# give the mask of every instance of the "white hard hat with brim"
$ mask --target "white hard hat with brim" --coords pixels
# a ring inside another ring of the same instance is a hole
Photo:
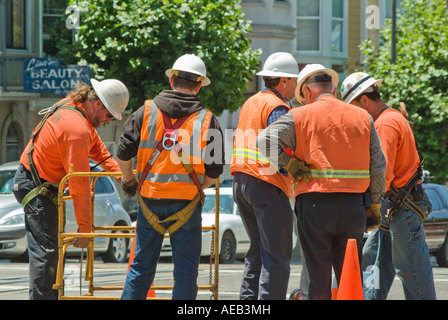
[[[264,65],[263,70],[257,73],[257,76],[268,77],[281,77],[296,78],[298,77],[299,69],[298,65],[295,59],[292,54],[284,52],[278,52],[269,56]]]
[[[176,60],[172,68],[165,71],[165,75],[169,78],[175,75],[179,75],[179,72],[184,72],[191,75],[197,75],[198,77],[196,78],[188,76],[188,80],[196,82],[202,82],[202,86],[207,86],[211,83],[210,79],[206,76],[207,70],[205,65],[202,59],[193,54],[185,54]]]
[[[375,79],[371,76],[366,73],[362,72],[356,72],[347,77],[344,81],[341,87],[341,94],[343,99],[346,103],[350,103],[356,98],[363,93],[373,92],[372,86],[379,87],[383,83],[383,79]]]
[[[129,102],[129,93],[127,88],[121,81],[113,79],[104,80],[100,82],[95,79],[91,79],[91,83],[96,93],[101,101],[109,112],[118,120],[122,120],[122,113],[126,108]]]
[[[320,74],[328,74],[332,78],[331,80],[335,87],[337,87],[339,83],[339,76],[337,72],[331,69],[326,69],[323,65],[319,64],[307,64],[304,68],[300,73],[297,81],[298,83],[295,94],[296,94],[296,98],[298,102],[304,104],[304,98],[302,95],[302,86],[307,80],[313,76]]]

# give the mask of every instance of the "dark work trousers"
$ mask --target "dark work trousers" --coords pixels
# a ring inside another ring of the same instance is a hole
[[[290,263],[292,256],[293,213],[289,199],[280,189],[275,186],[244,173],[236,172],[234,177],[233,188],[234,199],[239,209],[242,220],[251,242],[250,247],[245,257],[245,266],[240,293],[240,300],[285,300],[290,273]]]
[[[363,194],[349,193],[307,193],[296,196],[295,212],[297,216],[298,231],[302,252],[302,262],[303,266],[300,284],[303,300],[331,300],[332,268],[339,284],[348,239],[357,239],[359,260],[361,256],[361,248],[366,218]]]
[[[58,291],[53,289],[56,279],[58,256],[58,211],[54,204],[48,199],[39,195],[30,201],[24,209],[28,244],[29,262],[29,296],[30,300],[56,300],[58,297]],[[14,183],[18,185],[18,190],[13,191],[15,196],[20,203],[23,199],[35,186],[30,172],[21,164],[16,173]]]

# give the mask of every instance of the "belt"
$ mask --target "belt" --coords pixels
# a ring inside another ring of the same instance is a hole
[[[40,195],[48,199],[57,207],[58,205],[58,191],[59,185],[54,183],[49,182],[41,179],[41,184],[37,186],[29,192],[27,194],[22,200],[21,204],[24,209],[26,206],[31,200]],[[25,168],[26,167],[22,165],[24,170],[29,173],[31,174],[31,172]]]
[[[385,231],[389,231],[389,227],[391,222],[400,208],[404,205],[414,212],[421,219],[422,223],[428,214],[428,212],[425,212],[415,203],[422,200],[423,190],[422,185],[415,185],[407,194],[400,205],[392,212],[389,211],[386,217],[386,223],[381,224],[380,228]],[[399,201],[399,198],[402,194],[403,188],[398,189],[391,183],[391,189],[385,194],[385,198],[389,198],[394,204]]]

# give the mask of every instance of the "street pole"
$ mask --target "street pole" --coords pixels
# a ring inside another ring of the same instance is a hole
[[[396,63],[396,31],[397,11],[397,0],[392,0],[392,21],[391,40],[391,63],[394,64]]]

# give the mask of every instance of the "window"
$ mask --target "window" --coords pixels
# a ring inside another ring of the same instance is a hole
[[[6,22],[7,28],[6,32],[7,44],[7,48],[12,49],[26,49],[26,18],[26,9],[25,0],[6,0]]]
[[[96,180],[95,187],[95,194],[110,194],[114,192],[113,185],[112,187],[111,183],[107,177],[100,177]]]
[[[432,210],[434,211],[438,211],[443,209],[442,208],[441,202],[437,193],[435,190],[429,188],[425,188],[425,190],[430,200],[432,206]]]
[[[329,65],[334,63],[338,64],[342,64],[346,58],[347,52],[347,46],[348,0],[297,0],[297,8],[296,17],[297,21],[296,54],[298,57],[302,56],[309,60],[308,57],[314,56],[318,56],[327,61],[321,60],[321,63]]]
[[[19,160],[21,155],[20,150],[20,146],[19,135],[14,124],[11,124],[8,129],[6,139],[6,162],[10,162],[14,161]]]
[[[320,0],[297,0],[297,51],[320,51],[320,20],[321,12]]]
[[[219,197],[219,208],[220,214],[233,214],[234,206],[236,206],[235,202],[234,204],[233,196],[228,194],[221,194]],[[205,199],[203,210],[204,213],[215,213],[215,195],[213,194],[208,194]]]
[[[331,50],[334,52],[343,52],[343,44],[344,12],[344,0],[332,0],[332,18],[331,41]]]
[[[61,40],[65,40],[69,43],[73,42],[73,35],[76,30],[70,30],[66,28],[65,23],[62,18],[64,16],[68,3],[67,1],[55,0],[44,0],[43,7],[43,31],[44,35],[43,42],[43,50],[46,56],[57,56],[59,50],[57,45]]]

